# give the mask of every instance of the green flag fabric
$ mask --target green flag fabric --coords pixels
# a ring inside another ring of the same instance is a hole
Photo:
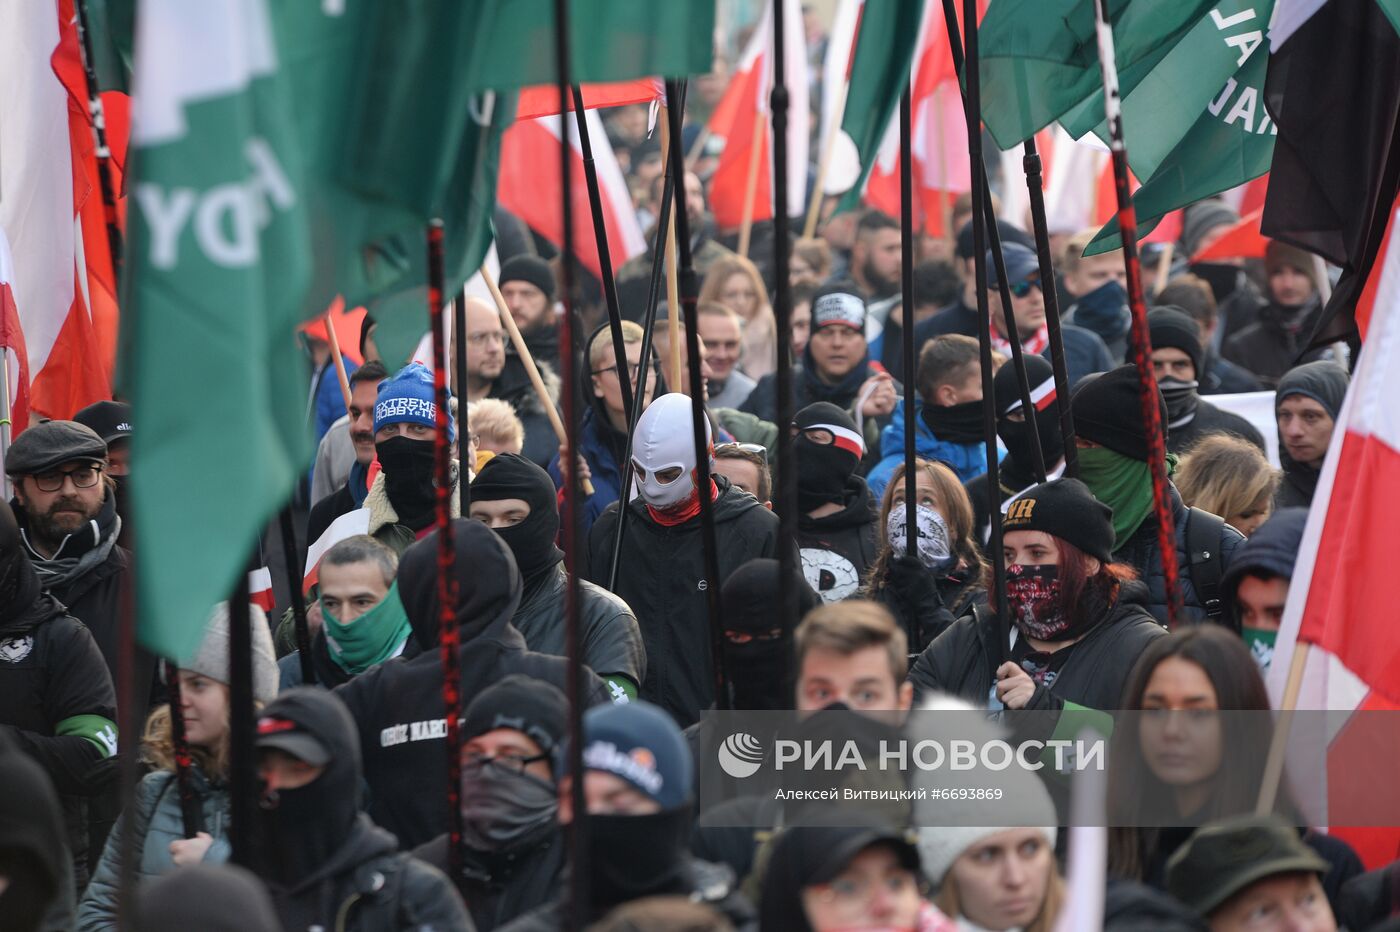
[[[1165,214],[1201,199],[1237,186],[1270,171],[1277,129],[1264,108],[1264,87],[1268,63],[1267,48],[1257,47],[1197,113],[1183,134],[1178,127],[1162,127],[1163,132],[1179,138],[1133,197],[1138,220],[1138,236],[1148,234]],[[1121,247],[1116,216],[1098,233],[1085,250],[1086,257]],[[1129,160],[1136,171],[1135,138],[1125,132]]]
[[[981,90],[984,123],[1001,149],[1011,149],[1102,91],[1093,4],[1082,0],[993,0],[981,25],[979,35]],[[1217,4],[1217,0],[1109,0],[1108,11],[1113,30],[1121,94],[1126,96],[1162,62],[1172,50]]]
[[[860,161],[860,177],[843,198],[837,209],[848,210],[858,206],[864,187],[890,123],[898,108],[900,96],[909,82],[911,65],[919,39],[924,6],[923,0],[903,2],[869,0],[862,7],[850,69],[850,78],[841,127],[856,145]]]
[[[292,339],[311,271],[305,185],[287,89],[264,0],[143,0],[137,27],[130,226],[130,290],[124,316],[122,380],[143,427],[133,439],[133,505],[142,558],[137,564],[139,639],[150,650],[179,659],[193,656],[212,603],[229,596],[265,522],[286,498],[311,453],[304,418],[307,368]]]

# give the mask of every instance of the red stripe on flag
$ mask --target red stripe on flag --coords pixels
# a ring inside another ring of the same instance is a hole
[[[664,95],[663,87],[657,78],[640,78],[632,80],[617,82],[585,84],[581,86],[585,109],[595,109],[650,102],[661,99]],[[520,93],[516,114],[517,122],[560,113],[557,88],[553,85],[536,85],[523,88]],[[566,111],[573,112],[573,99],[571,93],[566,100]]]

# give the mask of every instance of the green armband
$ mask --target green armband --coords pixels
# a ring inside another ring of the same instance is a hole
[[[1057,721],[1056,727],[1042,755],[1042,761],[1049,769],[1056,770],[1057,759],[1066,763],[1066,770],[1074,769],[1073,759],[1077,740],[1106,740],[1111,737],[1114,725],[1113,717],[1105,712],[1097,710],[1066,700],[1063,709]],[[1085,738],[1084,731],[1090,731],[1090,735]]]
[[[631,678],[621,674],[604,674],[602,677],[607,687],[611,700],[616,704],[625,704],[638,698],[638,688]]]
[[[58,723],[55,730],[57,736],[79,736],[91,741],[101,749],[103,758],[115,756],[118,749],[116,725],[111,721],[99,715],[83,714],[64,719]]]

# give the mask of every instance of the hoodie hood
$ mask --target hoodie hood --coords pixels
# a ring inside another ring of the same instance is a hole
[[[490,631],[507,627],[522,597],[522,582],[514,557],[504,540],[481,522],[459,518],[452,522],[454,557],[453,573],[458,582],[458,595],[455,615],[463,644]],[[438,530],[435,529],[405,551],[400,562],[397,579],[401,598],[416,640],[425,651],[432,651],[439,643],[439,603],[437,587]]]
[[[1266,521],[1236,550],[1222,580],[1222,594],[1229,608],[1233,608],[1234,598],[1243,576],[1260,573],[1291,579],[1301,543],[1308,512],[1305,508],[1291,507],[1278,510]]]
[[[18,874],[0,895],[0,916],[15,923],[14,928],[37,928],[50,902],[59,895],[63,870],[60,859],[66,856],[66,834],[61,808],[50,781],[40,766],[22,752],[4,736],[0,734],[0,785],[6,789],[0,796],[0,848],[11,854],[11,865]]]
[[[41,584],[24,545],[15,513],[7,502],[0,501],[0,635],[11,635],[26,630],[63,609],[51,596],[41,595]]]

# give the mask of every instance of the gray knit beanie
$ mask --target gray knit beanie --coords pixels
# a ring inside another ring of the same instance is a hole
[[[205,629],[205,635],[192,661],[180,663],[181,669],[198,673],[221,683],[227,683],[229,675],[229,643],[230,621],[228,602],[220,602],[214,606]],[[254,699],[266,705],[276,698],[279,680],[279,672],[266,615],[258,605],[250,605]]]

